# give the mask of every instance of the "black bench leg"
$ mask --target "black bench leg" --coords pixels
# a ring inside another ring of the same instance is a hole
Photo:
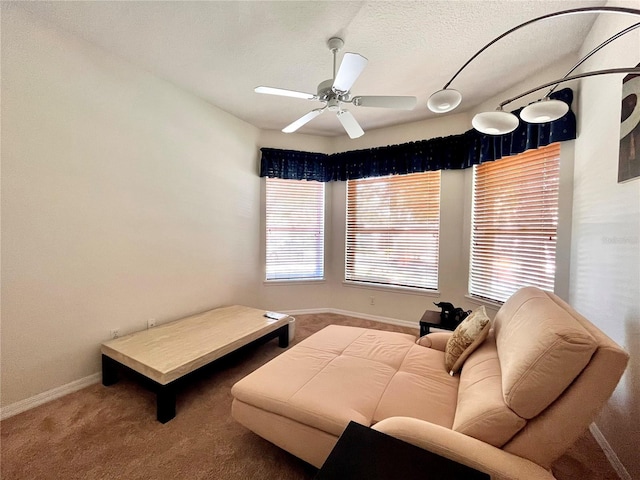
[[[162,423],[166,423],[175,417],[176,411],[176,394],[174,385],[170,383],[166,385],[158,385],[157,390],[157,420]]]
[[[103,354],[102,357],[102,384],[105,386],[109,386],[117,383],[118,379],[118,362]]]
[[[284,348],[288,347],[289,345],[289,328],[288,324],[279,329],[279,347]]]

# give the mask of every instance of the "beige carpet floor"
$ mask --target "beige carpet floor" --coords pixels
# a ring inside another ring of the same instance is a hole
[[[125,376],[118,384],[108,388],[97,384],[0,422],[1,448],[0,477],[5,480],[22,479],[257,479],[313,479],[316,469],[265,441],[235,422],[230,415],[231,398],[230,388],[236,381],[277,355],[282,351],[274,340],[265,344],[242,350],[224,359],[180,390],[177,401],[177,417],[163,425],[155,420],[155,395],[134,378]],[[587,431],[570,451],[554,464],[554,472],[559,480],[617,480],[617,476],[592,436]],[[417,334],[414,330],[331,314],[297,316],[295,343],[331,323],[400,331]]]

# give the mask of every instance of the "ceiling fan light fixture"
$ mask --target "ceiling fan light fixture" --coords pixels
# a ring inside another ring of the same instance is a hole
[[[336,111],[340,110],[340,104],[338,98],[334,96],[334,97],[329,98],[327,102],[327,109],[330,111]]]
[[[462,94],[458,91],[454,89],[442,89],[432,94],[428,100],[427,105],[430,110],[435,113],[446,113],[451,111],[458,107],[462,100]]]
[[[332,87],[332,91],[338,95],[342,95],[347,94],[368,63],[368,59],[361,55],[356,53],[345,53],[339,68],[335,76]]]
[[[564,116],[568,112],[569,107],[566,103],[559,100],[553,100],[546,98],[528,105],[520,111],[520,118],[529,123],[539,124],[554,121]]]
[[[500,110],[490,112],[477,113],[472,120],[472,124],[475,129],[483,134],[492,135],[501,135],[509,133],[513,131],[518,127],[519,123],[518,117],[511,113]]]

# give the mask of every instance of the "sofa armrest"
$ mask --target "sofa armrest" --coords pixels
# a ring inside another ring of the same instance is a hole
[[[444,352],[445,350],[448,339],[452,336],[453,332],[433,332],[419,338],[416,343],[422,346],[432,348]]]
[[[535,463],[502,450],[484,442],[444,427],[414,418],[404,417],[391,417],[377,423],[372,428],[419,447],[489,474],[492,480],[551,480],[555,478],[552,473]]]

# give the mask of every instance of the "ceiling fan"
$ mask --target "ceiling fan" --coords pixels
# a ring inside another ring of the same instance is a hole
[[[366,58],[356,53],[345,53],[339,68],[336,74],[336,53],[343,47],[344,41],[340,38],[334,37],[328,40],[327,44],[333,55],[333,78],[321,82],[317,88],[317,94],[314,94],[265,86],[258,86],[253,90],[257,93],[284,96],[324,102],[324,106],[311,111],[284,128],[282,132],[289,133],[294,132],[326,110],[335,112],[338,119],[351,139],[358,138],[365,133],[351,112],[343,108],[343,104],[348,103],[358,106],[367,107],[375,107],[411,110],[416,106],[417,100],[414,96],[359,96],[351,97],[350,89],[364,69],[368,61]]]

